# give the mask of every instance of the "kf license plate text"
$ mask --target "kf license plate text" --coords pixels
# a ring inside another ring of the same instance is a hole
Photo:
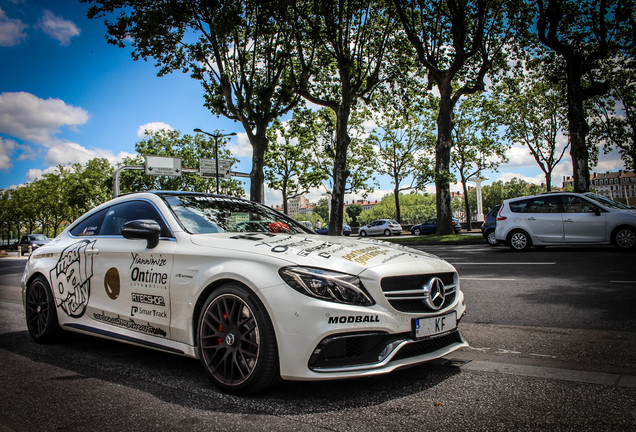
[[[415,338],[421,338],[433,336],[439,334],[445,333],[454,329],[457,327],[457,322],[456,313],[453,312],[448,314],[436,317],[415,319],[413,324],[414,326]]]

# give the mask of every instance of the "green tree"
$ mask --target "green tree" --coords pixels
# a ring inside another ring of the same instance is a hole
[[[402,223],[402,217],[399,199],[401,192],[421,187],[424,179],[432,178],[432,158],[433,150],[431,145],[434,141],[431,123],[426,121],[426,113],[422,114],[421,104],[413,103],[414,99],[423,97],[416,95],[410,87],[395,88],[391,86],[378,93],[379,106],[383,108],[374,114],[374,121],[377,126],[367,141],[375,147],[378,160],[378,172],[389,176],[392,181],[396,212],[396,220]]]
[[[559,137],[563,131],[567,122],[566,115],[566,103],[564,95],[558,84],[549,82],[538,67],[525,71],[516,77],[507,78],[498,85],[495,92],[498,96],[497,106],[494,110],[499,120],[506,128],[508,137],[512,143],[527,147],[545,176],[546,191],[551,191],[552,173],[556,165],[560,163],[569,145],[564,146],[559,150]]]
[[[507,147],[497,135],[497,125],[491,121],[491,111],[484,106],[485,100],[477,94],[466,97],[457,106],[453,129],[454,141],[454,151],[451,156],[451,163],[459,175],[464,195],[466,221],[469,232],[471,228],[471,216],[468,194],[467,182],[474,178],[480,177],[482,172],[486,170],[496,170],[501,163],[507,161],[506,153]]]
[[[107,159],[103,158],[95,158],[90,160],[83,166],[78,163],[74,164],[65,179],[64,186],[64,197],[67,201],[70,211],[70,220],[72,221],[85,212],[111,198],[113,193],[113,177],[114,169]]]
[[[288,214],[288,200],[309,192],[309,188],[317,188],[328,177],[319,170],[314,169],[311,153],[312,144],[317,133],[313,120],[313,113],[308,110],[295,110],[292,118],[286,123],[276,120],[268,132],[269,148],[265,156],[266,163],[265,170],[265,178],[270,188],[280,190],[282,193],[284,214]]]
[[[608,76],[610,81],[610,91],[602,97],[594,99],[588,106],[591,113],[589,140],[592,148],[598,148],[603,147],[606,153],[615,148],[618,149],[627,170],[636,170],[636,59],[620,56],[610,60],[604,69],[603,76]],[[619,69],[622,73],[611,73]]]
[[[357,204],[352,204],[345,207],[345,211],[351,221],[351,226],[355,227],[359,227],[359,223],[357,219],[360,214],[362,213],[363,209],[361,205]]]
[[[297,69],[295,79],[297,93],[312,103],[330,109],[336,115],[332,165],[333,188],[331,196],[330,235],[342,235],[344,197],[350,172],[347,161],[350,150],[349,121],[356,102],[372,93],[376,86],[383,78],[386,66],[393,63],[386,59],[397,30],[392,15],[380,1],[352,0],[348,1],[334,0],[315,1],[311,0],[301,0],[294,3],[293,13],[291,17],[296,43],[294,47]]]
[[[589,151],[587,143],[587,136],[589,131],[584,104],[587,100],[605,94],[609,89],[609,81],[606,76],[602,76],[602,63],[629,52],[636,47],[636,21],[634,0],[537,0],[537,31],[539,41],[550,50],[546,59],[553,54],[557,54],[557,61],[554,65],[554,79],[564,76],[567,93],[567,106],[568,128],[573,169],[574,191],[579,192],[588,191],[590,186],[589,163]],[[623,70],[614,72],[622,75]]]
[[[453,234],[450,193],[450,171],[454,107],[462,96],[484,90],[486,74],[494,68],[501,67],[506,57],[503,47],[511,48],[515,27],[525,10],[520,2],[504,0],[392,0],[408,39],[415,49],[416,58],[428,75],[429,89],[436,87],[439,92],[439,104],[438,108],[435,174],[437,216],[438,220],[437,234]]]
[[[88,11],[89,18],[106,18],[108,42],[123,47],[130,41],[133,47],[132,56],[134,60],[154,58],[160,76],[179,70],[189,74],[203,85],[205,104],[215,115],[223,116],[241,123],[253,148],[250,193],[251,200],[261,202],[264,179],[263,167],[268,144],[266,132],[270,122],[292,109],[299,99],[292,91],[288,78],[292,55],[287,51],[293,34],[278,17],[278,11],[283,7],[280,2],[261,0],[221,0],[212,2],[205,0],[180,1],[162,0],[143,2],[132,0],[81,0],[94,5]]]
[[[145,155],[180,157],[182,166],[194,168],[198,167],[200,158],[213,158],[215,153],[215,139],[202,134],[190,135],[183,135],[177,130],[161,130],[154,133],[147,133],[144,139],[136,143],[135,149],[139,156],[132,158],[125,158],[123,165],[143,165]],[[204,192],[216,191],[216,178],[206,178],[194,173],[184,173],[179,177],[155,176],[148,176],[139,171],[121,171],[121,192],[127,191],[160,190],[182,190]],[[244,192],[240,181],[236,179],[220,179],[220,192],[227,195],[238,196],[243,196]],[[220,141],[218,151],[219,159],[229,160],[233,163],[238,162],[225,147],[227,141]]]
[[[329,221],[329,200],[326,198],[321,198],[318,202],[314,207],[313,210],[313,214],[315,214],[319,216],[321,221],[325,222]]]

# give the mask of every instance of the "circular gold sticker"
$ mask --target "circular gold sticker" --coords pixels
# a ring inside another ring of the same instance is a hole
[[[108,270],[105,275],[104,284],[105,290],[108,296],[109,297],[114,300],[117,299],[120,293],[120,281],[119,274],[117,269],[113,267]]]

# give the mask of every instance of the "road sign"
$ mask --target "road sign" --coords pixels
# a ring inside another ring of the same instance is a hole
[[[148,155],[145,158],[145,175],[164,176],[181,176],[182,172],[181,159],[177,157],[152,156]]]
[[[199,161],[199,172],[202,177],[217,177],[216,170],[216,159],[205,159],[201,158]],[[231,173],[232,161],[228,160],[219,160],[218,163],[219,170],[218,174],[218,178],[231,178]]]

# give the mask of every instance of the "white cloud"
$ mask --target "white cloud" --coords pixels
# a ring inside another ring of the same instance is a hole
[[[5,12],[0,7],[0,46],[7,47],[14,46],[20,44],[27,36],[24,31],[28,26],[18,19],[11,19],[7,17]]]
[[[146,131],[153,134],[161,130],[174,130],[169,124],[162,122],[151,122],[142,125],[138,127],[137,134],[137,138],[144,138],[146,134]]]
[[[48,147],[52,135],[56,134],[63,125],[73,127],[87,123],[89,116],[84,109],[69,105],[60,99],[49,98],[45,100],[26,92],[6,92],[0,94],[0,132],[22,140],[43,145]]]
[[[89,149],[77,143],[66,141],[56,141],[50,147],[45,157],[45,162],[54,168],[58,165],[64,165],[76,163],[85,164],[90,160],[96,158],[106,158],[112,166],[123,160],[124,157],[134,157],[135,153],[121,152],[116,155],[110,150],[100,149]]]
[[[234,157],[252,157],[252,147],[246,132],[241,132],[237,134],[237,143],[231,142],[229,143],[228,147]]]
[[[68,45],[73,37],[80,35],[80,30],[72,21],[66,20],[53,14],[50,10],[45,10],[38,24],[40,29],[49,36],[59,41],[61,45]]]
[[[13,167],[13,163],[11,161],[11,156],[14,152],[16,148],[17,144],[14,140],[9,139],[5,139],[0,136],[0,170],[4,170],[9,171]]]

